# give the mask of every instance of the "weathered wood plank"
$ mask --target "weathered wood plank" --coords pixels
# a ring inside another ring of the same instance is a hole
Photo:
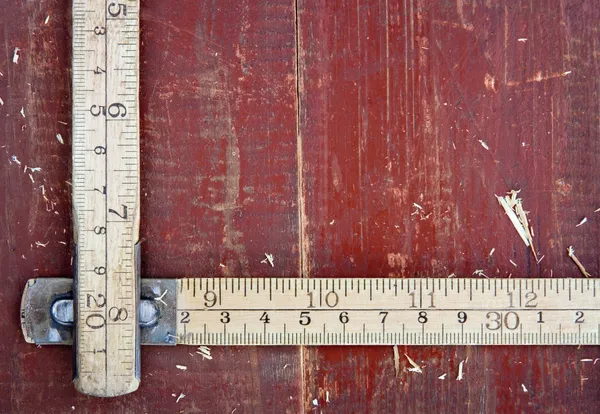
[[[143,277],[179,277],[205,275],[298,275],[298,229],[296,198],[296,136],[295,27],[293,2],[182,3],[145,1],[141,13],[142,214],[141,223]],[[4,284],[0,297],[7,309],[19,309],[20,294],[26,280],[33,276],[69,276],[71,269],[70,164],[70,1],[11,4],[2,1],[0,77],[0,96],[6,104],[0,107],[0,145],[4,160],[0,165],[1,234],[0,261]],[[71,349],[46,347],[41,350],[24,343],[15,312],[7,312],[0,317],[2,359],[0,363],[0,412],[68,411],[99,412],[113,411],[158,412],[300,412],[300,354],[296,348],[214,348],[211,360],[205,360],[191,347],[143,348],[141,389],[129,396],[115,399],[94,399],[78,394],[71,383]],[[275,256],[275,267],[262,263],[265,251]],[[11,62],[14,46],[21,49],[18,65]],[[25,164],[43,171],[23,173]],[[55,137],[59,131],[66,144],[62,146]],[[22,165],[8,160],[15,154]],[[188,366],[186,372],[176,368],[176,364]],[[46,203],[39,185],[45,185]],[[18,114],[23,105],[26,118]],[[36,247],[36,240],[49,245]]]
[[[598,140],[597,61],[598,14],[590,2],[478,2],[370,1],[322,3],[306,0],[299,1],[299,101],[303,159],[303,270],[305,277],[360,276],[470,275],[479,268],[489,276],[579,276],[579,271],[565,253],[572,244],[593,276],[599,274],[597,243],[600,229],[593,223],[575,227],[584,216],[592,220],[600,192],[596,176],[600,155]],[[396,379],[392,348],[318,348],[305,350],[305,409],[338,412],[385,412],[482,411],[594,412],[598,410],[597,371],[579,359],[599,356],[596,348],[446,348],[400,348],[400,373]],[[538,266],[494,198],[512,189],[520,190],[535,233],[534,245],[544,259]],[[411,372],[404,352],[423,367],[423,374]],[[464,381],[456,381],[459,362],[467,360]]]

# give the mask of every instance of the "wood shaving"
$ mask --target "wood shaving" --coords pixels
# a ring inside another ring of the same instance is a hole
[[[489,279],[487,275],[485,275],[484,271],[482,269],[478,269],[473,272],[473,275],[481,277],[484,277]]]
[[[21,165],[21,163],[18,159],[16,155],[13,155],[11,158],[12,162],[14,162],[19,165]]]
[[[12,62],[16,64],[18,64],[18,61],[20,57],[19,53],[20,49],[21,48],[15,47],[13,54],[13,57]]]
[[[56,139],[57,139],[59,143],[64,145],[64,141],[60,133],[57,133],[56,135]]]
[[[407,369],[410,372],[422,373],[423,372],[420,366],[405,353],[405,356],[411,365],[413,367]]]
[[[185,395],[184,393],[179,393],[181,394],[177,397],[176,402],[177,403],[182,399],[186,396]]]
[[[420,210],[423,210],[423,207],[418,204],[413,202],[414,203],[412,205],[416,208]]]
[[[37,247],[47,247],[47,246],[49,243],[49,241],[45,243],[39,242],[41,241],[36,241],[35,243]]]
[[[585,217],[575,226],[578,227],[584,224],[588,221],[587,217]]]
[[[452,278],[456,276],[455,273],[451,273],[451,274],[446,277],[448,278]]]
[[[25,117],[24,107],[22,107],[20,111],[20,113],[24,119],[26,116]]]
[[[538,264],[544,259],[545,255],[543,255],[538,259],[540,260],[537,260],[536,264]]]
[[[590,358],[586,358],[584,359],[580,359],[580,362],[593,362],[594,360]]]
[[[480,143],[483,148],[489,151],[490,148],[489,147],[486,142],[482,141],[484,140],[479,140]]]
[[[441,375],[437,378],[441,380],[445,380],[445,379],[447,375],[447,373],[445,373]]]
[[[329,395],[329,391],[326,391],[326,396],[325,400],[326,402],[330,402]]]
[[[585,268],[576,256],[575,256],[573,247],[569,246],[567,250],[568,255],[573,261],[577,266],[582,274],[586,277],[590,277],[592,275],[586,271]]]
[[[537,262],[538,258],[533,243],[533,230],[530,228],[526,213],[522,206],[522,199],[516,197],[520,191],[511,190],[507,196],[502,197],[496,196],[499,203],[505,211],[511,222],[526,246],[530,248],[535,259]]]
[[[47,25],[50,19],[50,16],[48,15],[45,20],[44,23],[46,25]]]
[[[211,350],[209,347],[205,346],[201,346],[197,349],[196,353],[201,355],[204,359],[212,360],[213,358],[211,354]]]
[[[527,42],[528,39],[526,38],[518,38],[518,40],[517,38],[518,42]]]
[[[493,253],[494,255],[495,249],[496,248],[492,248],[490,252],[489,253],[488,257],[492,257]]]
[[[187,366],[181,365],[176,365],[176,368],[184,371],[187,370]]]
[[[4,106],[2,105],[4,105],[4,101],[0,98],[0,105]]]
[[[514,267],[518,267],[518,265],[513,261],[509,259],[509,261]]]
[[[463,380],[464,377],[463,366],[465,362],[466,361],[461,361],[459,364],[458,370],[458,374],[456,380],[459,381]]]
[[[268,265],[269,263],[271,267],[274,267],[274,257],[272,254],[264,253],[266,258],[261,261],[261,263],[265,263],[265,265],[268,261]]]
[[[600,212],[600,208],[596,208],[598,209],[594,210],[594,212]]]
[[[335,223],[335,219],[331,220],[329,224],[332,225]]]
[[[528,393],[528,391],[525,385],[523,384],[521,384],[522,388],[525,393]]]

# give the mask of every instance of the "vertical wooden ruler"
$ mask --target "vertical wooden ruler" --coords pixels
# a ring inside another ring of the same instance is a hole
[[[75,386],[82,393],[99,396],[116,396],[135,391],[139,385],[139,334],[137,308],[139,296],[138,256],[135,248],[139,237],[139,9],[138,0],[73,0],[73,204],[75,235],[77,247],[75,282]]]

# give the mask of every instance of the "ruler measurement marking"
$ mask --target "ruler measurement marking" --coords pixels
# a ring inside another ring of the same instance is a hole
[[[265,279],[253,281],[263,288],[249,290],[243,306],[238,300],[242,297],[240,290],[234,294],[224,294],[219,305],[207,310],[191,293],[185,294],[178,302],[177,311],[189,312],[192,325],[187,326],[189,332],[197,332],[203,322],[207,326],[210,344],[223,345],[234,343],[241,345],[256,344],[284,345],[408,344],[425,345],[462,344],[519,345],[542,344],[597,344],[600,331],[600,310],[590,294],[581,293],[581,287],[588,284],[577,279],[577,296],[570,302],[560,300],[568,295],[568,281],[564,282],[565,290],[559,290],[560,295],[544,298],[541,294],[544,284],[543,280],[534,279],[499,282],[433,279],[408,280],[409,292],[403,290],[399,298],[392,295],[391,286],[397,285],[397,281],[365,278],[356,280],[356,290],[348,289],[348,295],[334,297],[333,292],[341,292],[352,285],[352,279],[335,278],[302,280],[287,278]],[[272,287],[286,284],[302,285],[302,291],[313,295],[315,307],[310,308],[309,296],[295,294],[291,288],[285,295]],[[511,307],[509,297],[497,294],[499,284],[507,284],[515,305]],[[410,308],[410,294],[419,295],[423,302],[421,307]],[[224,331],[220,318],[223,311],[229,312],[230,321]],[[581,324],[574,323],[578,311],[585,312],[585,322]],[[266,311],[271,321],[267,327],[259,317]],[[202,283],[213,285],[220,283],[214,278],[203,278]],[[465,312],[468,316],[462,324],[457,318],[457,312]],[[187,344],[201,344],[194,336],[185,338]],[[538,312],[543,312],[544,325],[538,323]],[[449,291],[447,296],[441,294],[455,283],[457,288]],[[532,293],[537,294],[535,307],[531,307]],[[496,312],[503,321],[495,328]],[[309,317],[308,323],[303,323],[302,311]],[[434,296],[434,308],[430,307],[430,296]],[[225,280],[233,285],[240,278]],[[317,307],[317,294],[324,299]],[[417,322],[418,316],[425,316],[427,320]],[[380,312],[387,312],[385,324]],[[371,302],[382,306],[367,306]],[[187,302],[191,298],[198,302]],[[242,322],[245,331],[242,335]]]
[[[127,92],[120,78],[127,73],[135,75],[138,71],[138,22],[137,15],[138,1],[128,1],[129,21],[110,18],[114,11],[107,0],[73,0],[73,111],[73,197],[78,233],[78,288],[76,294],[80,299],[77,313],[89,315],[84,295],[104,295],[106,305],[95,310],[97,317],[92,330],[79,326],[77,357],[79,374],[76,378],[76,387],[83,392],[94,395],[109,396],[132,392],[139,382],[132,363],[121,363],[136,360],[137,346],[130,338],[137,337],[137,294],[133,254],[134,244],[137,240],[139,213],[139,194],[123,193],[128,185],[139,193],[139,159],[121,152],[121,145],[116,141],[122,137],[123,126],[138,124],[137,76]],[[121,95],[127,95],[121,103],[129,113],[125,122],[114,124],[110,122],[115,113],[112,104],[117,104]],[[109,219],[114,204],[128,209],[123,220]],[[130,183],[126,185],[112,169],[117,169],[119,165],[127,166]],[[119,60],[127,60],[131,69],[123,74],[113,70]],[[138,128],[134,127],[130,148],[137,148],[139,144]],[[104,356],[85,352],[101,345],[107,350]],[[132,39],[123,39],[123,30],[129,30]],[[89,231],[99,227],[104,228],[103,233]],[[124,49],[116,44],[124,42],[130,43]],[[97,114],[91,110],[95,105],[100,108]],[[102,148],[101,154],[90,149]],[[124,54],[130,55],[131,59],[123,59]]]

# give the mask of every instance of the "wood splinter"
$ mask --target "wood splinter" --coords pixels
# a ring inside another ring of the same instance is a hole
[[[585,268],[576,256],[575,256],[573,247],[569,246],[567,249],[568,256],[570,257],[577,266],[582,274],[586,277],[590,277],[592,275],[591,274],[587,272]]]
[[[499,203],[503,208],[508,217],[526,246],[530,248],[537,263],[538,259],[533,242],[533,230],[529,225],[526,213],[522,206],[522,199],[516,197],[520,191],[511,190],[506,196],[496,196]]]

